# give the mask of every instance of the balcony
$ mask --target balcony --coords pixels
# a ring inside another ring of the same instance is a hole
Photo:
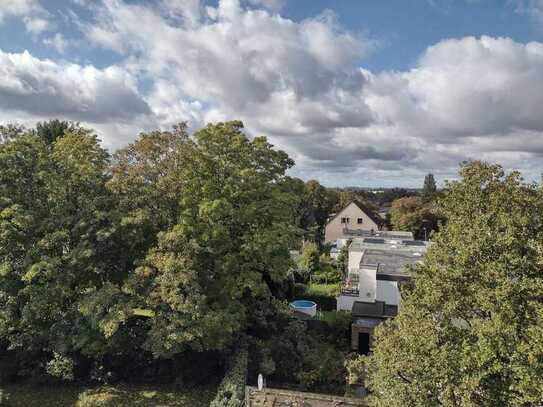
[[[349,274],[349,276],[343,281],[340,292],[341,294],[342,295],[358,297],[360,293],[359,286],[359,278],[358,274]]]

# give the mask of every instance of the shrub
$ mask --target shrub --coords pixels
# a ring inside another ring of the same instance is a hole
[[[71,358],[56,352],[54,352],[53,357],[46,365],[46,370],[48,374],[54,377],[59,378],[65,380],[74,380],[74,362]]]
[[[245,392],[245,385],[247,377],[248,359],[248,351],[245,347],[238,350],[233,356],[230,363],[230,366],[223,379],[220,385],[214,400],[210,403],[210,407],[239,407],[243,404]]]
[[[80,394],[76,403],[76,407],[114,407],[119,406],[121,401],[121,397],[116,389],[112,388],[101,388],[94,390],[87,390]]]
[[[344,389],[346,373],[344,363],[346,353],[337,349],[336,344],[328,343],[325,335],[313,330],[308,332],[305,324],[297,320],[292,320],[283,330],[264,344],[273,359],[275,370],[270,378],[271,382],[283,386],[288,383],[290,387],[305,390],[321,390],[335,392]]]
[[[11,405],[10,402],[10,398],[9,393],[2,389],[0,389],[0,406],[3,407],[8,407]]]
[[[352,320],[351,314],[347,312],[338,311],[331,311],[327,312],[323,312],[320,318],[328,324],[328,333],[329,341],[338,345],[339,346],[344,346],[349,347],[350,335]]]

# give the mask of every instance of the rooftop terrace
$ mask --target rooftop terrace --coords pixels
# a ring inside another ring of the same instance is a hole
[[[360,268],[367,266],[373,266],[377,267],[377,275],[407,276],[406,270],[408,265],[413,265],[420,262],[426,252],[428,246],[428,242],[420,241],[387,239],[371,237],[372,238],[358,238],[353,240],[349,250],[350,254],[360,253]]]

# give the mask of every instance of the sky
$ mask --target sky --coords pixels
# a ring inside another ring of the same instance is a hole
[[[425,173],[433,172],[439,183],[456,177],[460,162],[476,159],[499,163],[509,170],[520,170],[527,180],[539,180],[543,171],[543,0],[91,0],[0,0],[0,124],[21,123],[29,127],[40,121],[56,118],[77,121],[93,129],[111,152],[132,142],[143,131],[171,128],[176,122],[187,121],[192,132],[211,122],[242,119],[249,137],[265,135],[275,147],[285,150],[296,162],[291,175],[318,180],[326,186],[421,187]]]

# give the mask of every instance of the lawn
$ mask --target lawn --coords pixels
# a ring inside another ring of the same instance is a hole
[[[216,388],[198,388],[182,389],[171,386],[150,385],[118,386],[105,386],[93,388],[74,385],[50,386],[25,385],[6,385],[2,387],[10,395],[10,406],[15,407],[60,407],[65,406],[88,407],[94,406],[99,407],[122,407],[126,406],[153,407],[207,407],[215,393]],[[79,394],[88,389],[87,403],[77,403]]]
[[[317,284],[313,283],[306,289],[306,294],[310,296],[318,296],[331,297],[335,298],[338,292],[340,287],[339,283],[335,284]]]

